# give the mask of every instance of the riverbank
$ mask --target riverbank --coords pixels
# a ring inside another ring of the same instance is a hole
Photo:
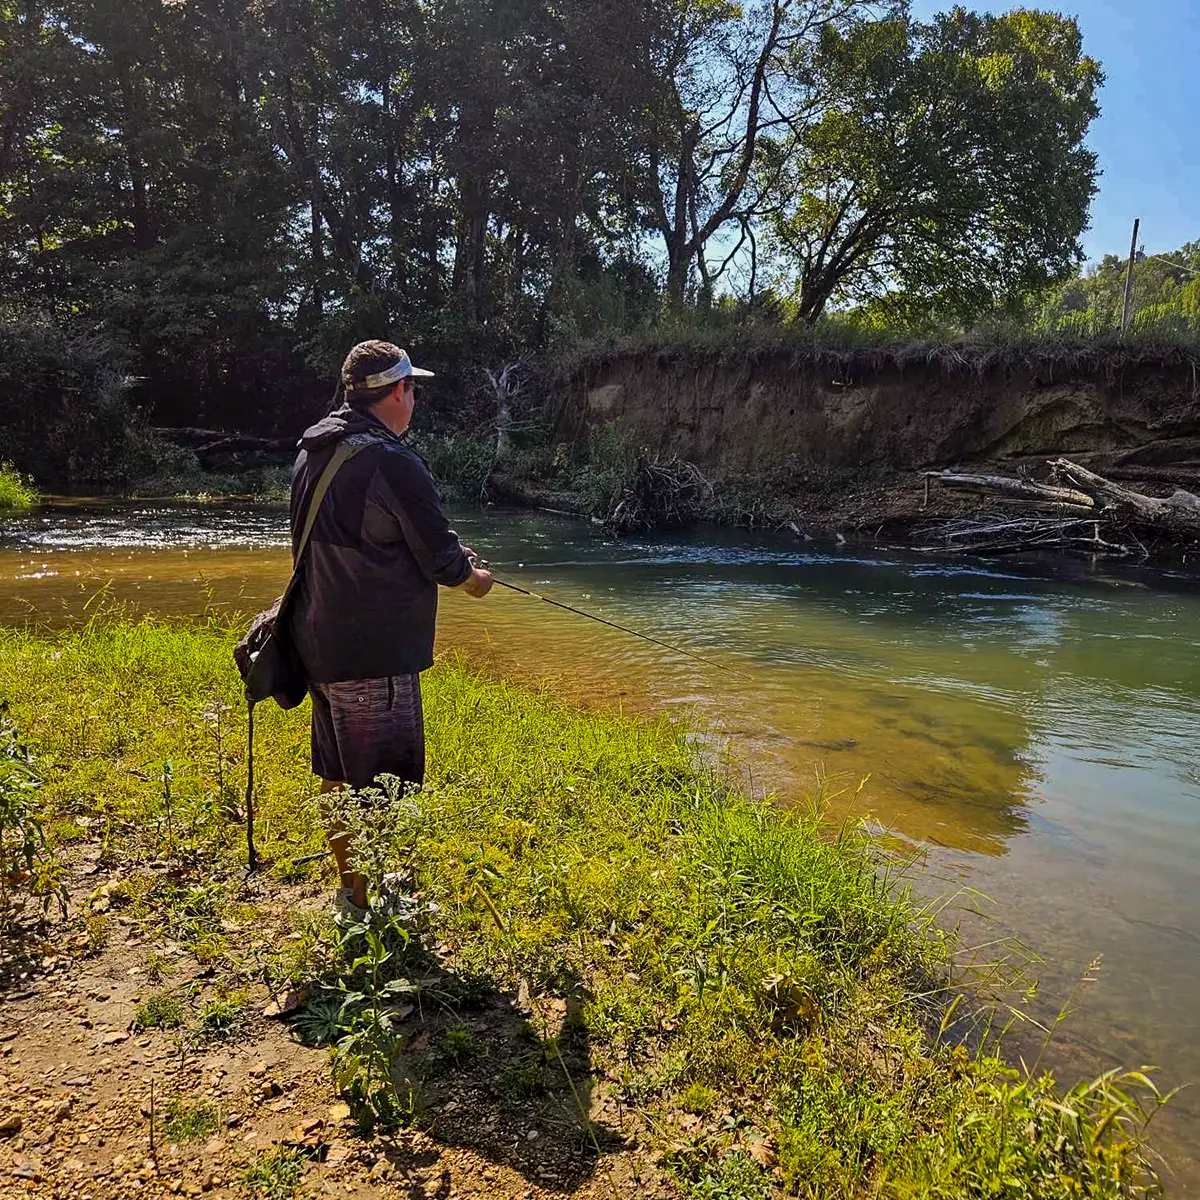
[[[413,943],[381,916],[374,952],[337,933],[321,914],[330,879],[316,810],[308,792],[305,714],[260,709],[256,830],[264,870],[243,881],[244,719],[229,658],[231,634],[221,627],[111,620],[58,636],[0,634],[0,692],[35,754],[47,830],[63,862],[71,916],[9,942],[9,1002],[19,1028],[3,1059],[5,1116],[23,1125],[0,1145],[0,1164],[58,1180],[93,1178],[96,1196],[161,1192],[160,1177],[217,1191],[267,1178],[330,1179],[383,1196],[445,1171],[480,1195],[653,1193],[733,1198],[790,1195],[1123,1195],[1148,1178],[1116,1079],[1060,1098],[1048,1078],[1019,1076],[994,1057],[956,1048],[936,1036],[954,1020],[940,985],[950,946],[899,887],[882,887],[880,849],[848,830],[831,842],[808,816],[789,816],[746,799],[701,768],[677,729],[566,707],[444,661],[426,677],[431,770],[428,789],[393,808],[374,839],[379,863],[410,862],[422,900]],[[303,1048],[260,1012],[306,980],[311,987],[291,1027],[317,1043],[357,1038],[334,1062],[348,1108],[341,1110],[324,1051]],[[149,1170],[149,1080],[154,1077],[159,1113],[173,1112],[175,1156],[161,1139]],[[361,1071],[388,1060],[401,1083],[390,1100]]]

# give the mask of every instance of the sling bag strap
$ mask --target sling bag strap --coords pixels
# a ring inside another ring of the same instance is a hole
[[[309,503],[304,527],[295,553],[293,571],[279,603],[278,613],[282,615],[288,600],[298,580],[301,565],[321,506],[337,473],[341,467],[365,447],[380,439],[356,436],[339,442],[318,480]],[[255,871],[259,862],[254,841],[254,715],[255,703],[247,690],[248,717],[247,744],[247,782],[245,796],[249,872]]]
[[[309,542],[321,505],[331,486],[333,479],[342,466],[369,442],[342,440],[338,444],[317,482],[310,500],[305,523],[296,551],[292,574],[284,593],[285,601],[295,585],[304,554]]]

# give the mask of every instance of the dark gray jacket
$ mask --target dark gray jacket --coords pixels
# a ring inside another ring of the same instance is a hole
[[[320,509],[291,605],[290,624],[293,640],[310,680],[325,683],[419,672],[432,665],[438,584],[457,587],[471,575],[471,564],[442,510],[431,475],[422,459],[374,417],[344,406],[304,432],[293,473],[290,514],[294,558],[314,487],[339,440],[349,437],[365,445],[339,469]]]

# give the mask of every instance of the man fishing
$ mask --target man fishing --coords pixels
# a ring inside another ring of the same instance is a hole
[[[345,787],[364,788],[386,773],[418,787],[424,780],[425,754],[420,673],[432,665],[438,586],[457,588],[478,599],[486,596],[494,581],[450,527],[424,461],[400,440],[412,420],[418,380],[434,373],[413,366],[406,351],[384,341],[366,341],[353,347],[340,370],[346,403],[305,431],[292,476],[291,529],[295,556],[318,482],[339,443],[348,442],[356,452],[337,469],[318,508],[290,621],[291,638],[308,677],[312,706],[312,766],[324,793]],[[350,916],[367,905],[366,879],[351,869],[351,844],[343,829],[328,829],[329,843],[341,877],[334,909]]]

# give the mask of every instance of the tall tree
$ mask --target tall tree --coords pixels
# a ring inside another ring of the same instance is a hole
[[[761,141],[770,131],[795,124],[813,104],[812,81],[785,66],[806,61],[826,33],[850,29],[881,11],[897,9],[905,0],[758,0],[743,7],[728,0],[668,0],[647,10],[653,15],[644,48],[646,77],[653,82],[653,95],[645,115],[646,146],[643,196],[649,228],[662,237],[667,261],[666,293],[673,304],[681,304],[693,268],[699,271],[702,294],[711,299],[712,284],[704,249],[730,221],[749,218],[752,210],[744,204]]]
[[[956,9],[925,24],[902,18],[825,31],[815,66],[828,101],[818,117],[763,145],[758,178],[771,234],[782,261],[784,287],[793,291],[799,318],[815,322],[832,301],[860,300],[893,291],[918,307],[967,318],[998,303],[1017,303],[1070,272],[1082,256],[1079,244],[1095,189],[1096,157],[1084,144],[1102,77],[1098,64],[1083,54],[1079,28],[1072,18],[1021,10],[994,18]]]

